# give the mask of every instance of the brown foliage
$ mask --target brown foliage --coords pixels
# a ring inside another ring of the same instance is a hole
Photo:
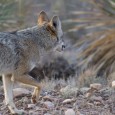
[[[84,58],[82,62],[82,66],[84,63],[86,68],[87,67],[90,65],[91,65],[95,66],[95,70],[97,74],[98,76],[99,74],[99,76],[103,74],[108,75],[109,73],[114,71],[115,54],[115,30],[114,30],[107,32],[107,33],[103,38],[96,40],[93,41],[92,44],[88,45],[90,46],[86,48],[82,53],[80,57],[83,57]]]

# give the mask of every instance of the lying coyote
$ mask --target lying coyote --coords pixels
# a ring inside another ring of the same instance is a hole
[[[38,82],[32,77],[28,74],[31,70],[32,68],[36,66],[36,65],[40,59],[40,55],[42,55],[42,53],[47,52],[52,49],[53,49],[57,46],[58,46],[57,49],[59,50],[64,48],[65,46],[62,40],[62,37],[63,33],[61,28],[61,24],[60,20],[58,16],[54,16],[49,22],[49,20],[45,12],[43,10],[39,15],[38,19],[38,23],[37,26],[14,32],[0,32],[0,72],[2,76],[3,80],[4,91],[5,95],[5,100],[6,104],[10,110],[12,114],[20,114],[24,113],[24,110],[18,110],[15,106],[14,102],[13,101],[13,91],[12,93],[13,86],[13,82],[16,81],[33,86],[35,87],[34,91],[32,95],[32,102],[34,103],[38,101],[41,87],[40,88],[39,82]]]

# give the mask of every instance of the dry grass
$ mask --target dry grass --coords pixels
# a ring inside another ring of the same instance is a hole
[[[55,89],[59,87],[60,88],[67,86],[69,86],[73,87],[77,86],[77,82],[76,77],[73,77],[69,78],[67,79],[69,80],[61,79],[56,80],[52,78],[51,80],[47,79],[45,79],[40,83],[44,90],[49,91],[55,90]]]
[[[83,59],[81,63],[81,66],[84,66],[84,68],[87,68],[89,65],[95,67],[95,71],[98,76],[102,76],[103,75],[108,76],[111,72],[115,71],[114,66],[115,62],[114,58],[115,60],[115,30],[111,30],[113,31],[108,31],[107,34],[103,34],[106,36],[100,39],[96,40],[95,40],[82,52],[80,58],[82,58]]]
[[[78,85],[79,87],[88,86],[95,81],[96,76],[95,75],[95,71],[92,69],[87,69],[87,70],[81,73],[78,78]]]
[[[67,80],[63,79],[58,79],[56,80],[52,78],[51,80],[47,79],[44,79],[41,83],[41,87],[42,85],[43,89],[48,91],[55,90],[55,87],[56,89],[58,85],[61,89],[62,88],[68,86],[72,87],[71,88],[77,87],[79,88],[84,87],[88,87],[91,85],[89,84],[96,83],[100,83],[105,85],[107,83],[105,78],[104,80],[102,77],[96,77],[96,73],[95,68],[91,68],[87,69],[78,76],[79,75],[77,75],[73,77],[68,78]]]

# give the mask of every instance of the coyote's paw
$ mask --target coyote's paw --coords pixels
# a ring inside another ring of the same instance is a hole
[[[31,99],[31,102],[35,104],[36,103],[38,102],[39,98],[39,96],[36,97],[34,94]]]
[[[25,111],[21,109],[22,110],[18,110],[15,106],[15,104],[11,101],[5,104],[9,106],[8,107],[11,113],[15,115],[19,114],[17,115],[22,115],[27,112],[25,112]]]
[[[40,88],[35,88],[32,96],[31,101],[33,103],[37,103],[39,99],[40,92]]]

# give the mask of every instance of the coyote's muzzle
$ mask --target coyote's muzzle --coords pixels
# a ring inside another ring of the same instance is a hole
[[[65,41],[59,41],[59,42],[55,48],[55,50],[60,52],[64,50],[66,46],[64,42]]]

